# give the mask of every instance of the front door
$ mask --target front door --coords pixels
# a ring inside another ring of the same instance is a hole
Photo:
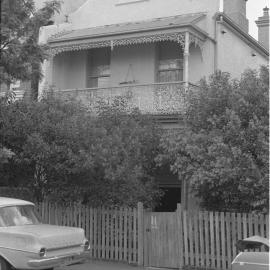
[[[145,212],[145,239],[144,248],[145,252],[144,256],[145,260],[145,266],[156,267],[179,268],[179,253],[177,219],[176,212]]]

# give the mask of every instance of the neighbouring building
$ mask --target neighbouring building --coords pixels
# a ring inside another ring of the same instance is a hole
[[[40,84],[39,91],[40,97],[50,91],[64,99],[74,97],[93,109],[100,99],[108,101],[119,95],[126,96],[131,106],[137,107],[144,113],[150,113],[157,117],[165,128],[177,127],[179,116],[184,112],[185,94],[190,88],[194,88],[200,79],[211,74],[216,70],[229,71],[233,77],[238,77],[247,68],[257,69],[262,65],[267,65],[269,56],[267,41],[269,37],[269,20],[268,9],[264,11],[264,16],[259,18],[257,22],[259,29],[259,42],[248,34],[248,21],[246,17],[246,0],[101,0],[85,0],[75,1],[65,0],[62,13],[54,18],[55,24],[40,28],[40,43],[46,43],[49,47],[50,59],[43,64],[44,78]],[[165,177],[160,180],[161,187],[166,187],[174,195],[181,192],[181,183],[173,176]]]

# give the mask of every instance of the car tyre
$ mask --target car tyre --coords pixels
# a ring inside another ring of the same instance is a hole
[[[11,266],[10,265],[6,260],[1,257],[0,258],[0,270],[11,270]]]

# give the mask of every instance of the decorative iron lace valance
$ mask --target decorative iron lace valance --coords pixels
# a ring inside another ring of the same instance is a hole
[[[52,44],[49,50],[50,56],[54,56],[63,52],[72,51],[86,50],[94,48],[111,47],[111,49],[118,46],[125,46],[137,44],[150,43],[165,41],[174,41],[178,43],[183,49],[185,44],[185,32],[175,32],[171,33],[164,33],[149,35],[133,37],[125,38],[126,37],[121,38],[101,40],[97,41],[87,41],[83,42],[81,41],[76,44],[74,41],[72,43],[67,41],[65,44],[58,45]],[[202,48],[203,41],[202,39],[190,33],[189,38],[189,44],[194,43]]]

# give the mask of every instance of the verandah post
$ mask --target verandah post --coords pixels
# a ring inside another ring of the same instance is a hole
[[[138,222],[138,266],[143,266],[144,260],[143,256],[144,254],[144,243],[143,239],[144,227],[144,223],[143,219],[144,215],[143,214],[144,210],[143,207],[143,203],[139,202],[138,202],[137,206]]]
[[[185,39],[184,56],[184,79],[186,91],[187,91],[189,84],[189,53],[190,55],[189,50],[189,46],[190,42],[189,37],[189,32],[187,32],[189,31],[185,32]]]

